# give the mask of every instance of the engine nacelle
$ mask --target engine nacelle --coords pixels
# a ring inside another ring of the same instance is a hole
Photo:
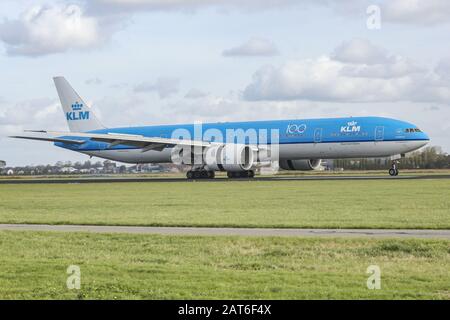
[[[254,150],[250,146],[239,144],[227,144],[223,145],[212,146],[205,149],[204,158],[207,170],[220,171],[228,171],[233,172],[246,171],[251,169],[255,163],[256,157]]]
[[[171,149],[171,159],[172,163],[179,165],[190,165],[198,163],[201,164],[201,154],[199,160],[197,156],[196,157],[193,151],[195,150],[189,146],[184,146],[178,145]]]
[[[285,170],[296,170],[303,171],[318,170],[321,164],[322,160],[320,159],[308,159],[304,160],[280,160],[279,163],[280,168],[281,168]]]

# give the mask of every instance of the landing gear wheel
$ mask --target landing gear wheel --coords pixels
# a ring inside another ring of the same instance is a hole
[[[200,171],[200,177],[204,179],[207,178],[209,178],[209,172],[207,171]]]
[[[215,177],[215,173],[214,171],[198,170],[189,170],[186,174],[187,179],[191,180],[194,179],[212,179]]]
[[[227,173],[227,177],[231,179],[234,178],[252,178],[255,176],[255,172],[253,170],[249,170],[247,171],[232,172],[228,171]]]
[[[391,162],[393,163],[392,164],[390,169],[389,170],[389,175],[392,176],[398,176],[399,172],[398,168],[397,170],[397,163],[398,165],[399,161],[395,160]]]

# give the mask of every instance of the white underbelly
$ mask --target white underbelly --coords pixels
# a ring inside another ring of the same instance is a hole
[[[318,143],[296,144],[284,144],[280,145],[280,159],[288,159],[292,160],[297,159],[307,159],[316,158],[327,159],[350,158],[370,158],[383,157],[410,152],[416,150],[425,145],[428,141],[379,141],[375,142],[356,142]]]

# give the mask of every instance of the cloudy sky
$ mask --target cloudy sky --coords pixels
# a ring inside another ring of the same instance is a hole
[[[394,117],[415,123],[431,136],[433,145],[439,145],[450,153],[450,0],[340,0],[103,0],[44,1],[36,0],[1,0],[0,8],[0,158],[13,165],[54,163],[59,160],[87,160],[88,157],[54,147],[49,143],[12,140],[5,137],[28,129],[68,130],[51,78],[56,75],[64,75],[107,127],[210,121],[304,118],[372,115]]]

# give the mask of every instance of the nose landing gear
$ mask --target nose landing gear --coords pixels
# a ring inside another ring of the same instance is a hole
[[[397,164],[400,162],[397,160],[393,160],[392,163],[391,168],[389,170],[389,175],[392,176],[397,176],[399,173],[399,169],[398,171]]]

